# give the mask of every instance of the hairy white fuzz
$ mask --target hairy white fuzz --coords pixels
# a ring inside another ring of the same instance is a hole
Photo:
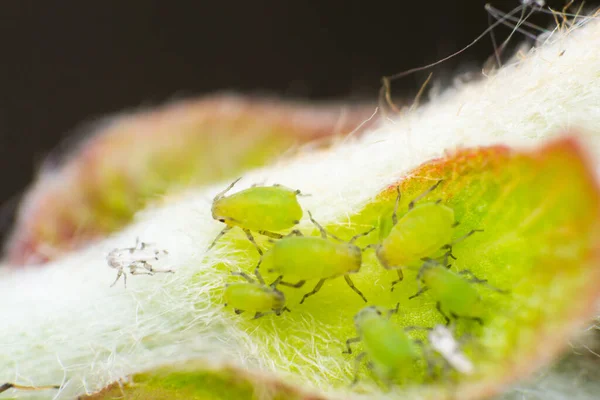
[[[141,212],[133,226],[101,243],[43,267],[22,269],[0,268],[0,380],[35,385],[65,383],[57,398],[70,398],[75,395],[96,390],[125,375],[168,362],[189,358],[208,357],[212,360],[225,358],[243,365],[284,371],[255,346],[245,332],[236,329],[221,310],[222,304],[212,303],[207,294],[212,288],[224,286],[226,276],[212,268],[218,263],[228,262],[232,255],[217,251],[204,252],[221,227],[210,215],[211,199],[227,182],[212,187],[195,189],[164,206]],[[386,186],[420,164],[456,148],[496,144],[524,147],[536,145],[569,129],[576,129],[584,134],[597,166],[600,153],[600,23],[592,20],[586,26],[564,34],[556,33],[544,47],[531,50],[525,60],[506,66],[490,77],[449,90],[425,106],[391,120],[383,120],[379,128],[357,139],[350,139],[329,150],[307,154],[247,174],[236,189],[242,189],[255,182],[281,183],[313,196],[300,198],[304,208],[313,211],[320,221],[346,221],[346,215],[358,209]],[[174,274],[129,277],[126,290],[121,282],[111,288],[117,272],[106,264],[106,256],[112,249],[134,246],[136,236],[169,251],[154,267],[175,270]],[[555,390],[561,380],[557,378],[550,386],[542,380],[529,389],[519,388],[519,393]],[[342,366],[323,360],[315,363],[323,379]],[[16,393],[15,396],[35,396],[47,398],[47,393]]]

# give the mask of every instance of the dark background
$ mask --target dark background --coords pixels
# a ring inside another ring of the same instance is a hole
[[[167,1],[163,0],[79,1],[3,0],[0,4],[0,156],[0,240],[20,194],[32,178],[35,170],[45,155],[76,128],[103,115],[141,106],[158,105],[169,100],[224,90],[275,95],[299,99],[375,99],[382,76],[435,61],[467,45],[488,26],[488,17],[480,0],[364,1]],[[454,72],[478,66],[494,52],[488,35],[466,52],[444,64],[436,75],[450,77]],[[394,93],[414,94],[427,75],[420,73],[395,82]],[[490,1],[495,7],[507,11],[519,5],[519,1]],[[552,17],[539,14],[531,20],[544,26],[552,26]],[[546,2],[554,7],[561,8],[565,0]],[[506,37],[509,29],[496,30],[499,37]]]

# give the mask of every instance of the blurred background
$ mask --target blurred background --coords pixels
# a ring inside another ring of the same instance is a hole
[[[0,66],[0,163],[2,182],[0,189],[0,240],[10,226],[19,195],[31,180],[45,155],[67,137],[98,118],[112,113],[158,105],[174,100],[222,91],[269,95],[304,100],[376,100],[381,77],[435,61],[463,47],[488,27],[489,19],[482,0],[380,1],[209,1],[175,1],[143,0],[88,2],[75,1],[45,2],[30,0],[7,0],[0,3],[0,47],[3,51]],[[486,36],[473,47],[434,70],[434,79],[448,83],[457,72],[476,70],[494,53],[490,37]],[[412,98],[429,73],[421,72],[395,82],[393,88],[395,96]],[[544,27],[554,27],[553,16],[538,13],[528,20]],[[490,2],[493,6],[505,12],[519,5],[519,0]],[[511,32],[505,27],[494,30],[500,41]],[[558,10],[566,3],[561,1],[545,1]],[[515,34],[514,45],[526,39],[522,34]],[[588,7],[598,6],[599,1],[586,1]]]

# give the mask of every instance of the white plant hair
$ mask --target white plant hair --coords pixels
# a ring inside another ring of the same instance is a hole
[[[217,248],[207,253],[205,249],[223,226],[210,217],[211,198],[230,182],[221,182],[209,187],[190,189],[185,195],[139,213],[134,224],[106,240],[41,267],[0,267],[0,380],[32,385],[63,384],[61,391],[49,393],[14,393],[14,397],[69,398],[94,391],[119,378],[166,363],[192,358],[210,358],[290,376],[290,363],[261,351],[261,345],[233,323],[233,318],[208,294],[214,289],[223,287],[228,276],[214,267],[220,263],[231,264],[236,255]],[[353,137],[327,150],[304,154],[246,174],[235,190],[240,190],[256,182],[281,183],[312,195],[300,199],[305,209],[318,210],[319,221],[346,223],[350,214],[358,210],[384,188],[424,162],[459,148],[500,144],[528,149],[572,129],[579,131],[599,170],[600,153],[600,22],[585,18],[586,26],[555,33],[542,47],[531,49],[523,60],[506,64],[490,76],[447,90],[427,104],[397,117],[383,120],[378,128],[359,137]],[[126,290],[121,284],[111,288],[116,272],[106,264],[106,256],[113,249],[131,246],[137,237],[169,251],[169,255],[153,266],[174,268],[175,274],[129,277]],[[350,364],[316,353],[298,355],[309,365],[304,372],[293,374],[292,381],[327,389],[327,378],[352,369]],[[561,398],[558,389],[571,399],[578,398],[569,380],[570,372],[559,372],[551,384],[543,380],[513,390],[513,395],[531,394],[528,398]],[[310,330],[317,336],[329,337],[308,315],[300,328]],[[319,370],[320,379],[306,379]]]

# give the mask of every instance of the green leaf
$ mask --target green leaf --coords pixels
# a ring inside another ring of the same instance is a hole
[[[130,378],[134,383],[116,383],[95,394],[80,397],[81,400],[98,400],[120,398],[147,400],[182,399],[189,400],[240,400],[244,399],[269,400],[317,400],[323,397],[305,391],[301,388],[279,382],[272,377],[249,372],[238,368],[222,366],[218,367],[211,367],[199,362],[188,362],[175,365],[162,367],[146,373],[135,374]]]
[[[475,365],[476,373],[471,377],[452,372],[434,378],[428,374],[425,361],[421,360],[405,376],[399,377],[394,390],[410,392],[414,390],[438,399],[442,394],[459,393],[460,398],[496,393],[508,382],[523,378],[559,355],[578,326],[593,315],[593,304],[599,293],[598,288],[599,197],[595,181],[580,149],[574,140],[564,139],[531,153],[516,152],[504,147],[463,150],[454,155],[425,164],[399,182],[403,196],[399,206],[400,216],[407,210],[407,204],[441,178],[444,183],[421,201],[439,200],[454,209],[459,225],[454,232],[457,239],[472,229],[484,229],[454,247],[454,271],[467,269],[496,287],[508,290],[509,294],[500,294],[482,286],[478,288],[484,306],[483,327],[471,321],[457,321],[457,334],[469,339],[463,349]],[[311,281],[303,289],[283,288],[292,312],[280,317],[270,316],[256,321],[243,314],[237,317],[229,310],[231,321],[250,336],[253,345],[262,349],[278,370],[296,373],[312,384],[347,391],[352,378],[354,357],[342,354],[345,339],[356,336],[352,318],[365,305],[340,277],[327,282],[319,293],[299,305],[299,299],[315,285]],[[390,284],[396,277],[395,271],[386,271],[379,264],[372,251],[367,251],[361,272],[351,277],[372,304],[391,308],[399,301],[401,313],[395,318],[400,326],[431,327],[444,321],[435,308],[435,301],[427,294],[412,300],[407,299],[419,289],[416,277],[418,264],[406,269],[404,281],[391,293]],[[344,239],[374,226],[378,227],[378,233],[358,242],[362,246],[377,242],[389,232],[396,193],[394,185],[354,215],[337,223],[325,224],[327,229]],[[361,382],[353,390],[375,394],[383,389],[374,375],[364,367],[360,372]],[[242,234],[237,233],[222,242],[225,246],[252,249]],[[240,257],[231,262],[251,274],[258,260]],[[220,301],[221,292],[214,292],[214,300]],[[425,339],[424,334],[415,333],[416,338]]]

